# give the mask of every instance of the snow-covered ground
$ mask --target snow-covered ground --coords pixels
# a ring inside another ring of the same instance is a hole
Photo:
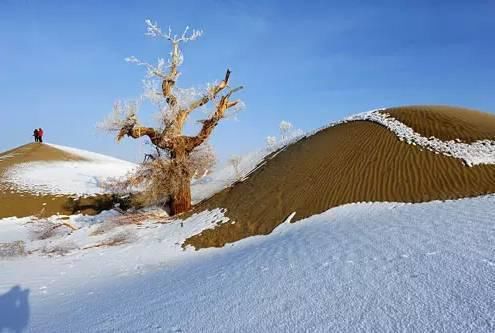
[[[495,325],[495,196],[485,196],[455,201],[414,204],[383,203],[346,205],[292,224],[284,223],[268,236],[251,237],[220,249],[182,250],[180,245],[187,236],[211,225],[211,221],[221,218],[221,212],[204,213],[183,224],[133,226],[134,242],[120,246],[73,251],[66,256],[47,257],[37,254],[0,261],[0,330],[8,325],[20,328],[26,323],[30,332],[199,332],[313,331],[317,332],[360,331],[403,332],[431,331],[450,332],[494,332]],[[2,234],[24,236],[16,230],[25,226],[21,221],[10,221],[10,227],[2,228]],[[99,223],[97,217],[71,221],[89,230]]]
[[[44,161],[25,163],[20,164],[8,170],[4,175],[5,180],[15,185],[17,189],[43,194],[90,195],[103,193],[104,189],[100,185],[102,181],[110,177],[120,177],[125,175],[137,166],[133,163],[103,155],[78,149],[57,145],[44,143],[58,149],[80,157],[86,160],[81,161]]]

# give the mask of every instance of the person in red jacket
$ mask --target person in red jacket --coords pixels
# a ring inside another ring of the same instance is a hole
[[[38,139],[41,144],[43,141],[43,137],[44,133],[42,128],[39,128],[38,131]]]

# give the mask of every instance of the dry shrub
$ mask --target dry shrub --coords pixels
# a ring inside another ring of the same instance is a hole
[[[35,240],[43,240],[51,238],[55,236],[64,236],[69,234],[74,230],[68,224],[53,223],[47,220],[39,220],[32,224],[31,234],[31,238]]]
[[[65,255],[73,250],[80,248],[73,242],[69,241],[60,241],[62,242],[52,243],[45,246],[41,249],[41,253],[49,255],[58,255],[62,256]]]
[[[111,217],[108,221],[113,223],[118,226],[125,225],[141,225],[149,221],[161,222],[169,220],[169,214],[164,210],[155,210],[149,211],[143,210],[145,211],[138,211],[124,214],[119,216]]]
[[[13,241],[15,242],[5,243],[0,243],[0,258],[11,258],[20,256],[24,256],[27,254],[25,249],[25,245],[23,241]]]
[[[109,246],[115,246],[125,244],[130,242],[134,240],[135,239],[135,235],[128,230],[122,230],[109,237],[102,242],[102,245]]]
[[[125,229],[117,232],[100,242],[96,244],[84,247],[83,249],[87,249],[105,246],[116,246],[121,245],[132,242],[135,238],[135,234],[130,231],[129,229]]]
[[[138,166],[133,172],[122,178],[108,180],[102,184],[102,187],[111,192],[123,195],[138,192],[139,195],[134,196],[134,205],[155,206],[165,207],[171,198],[178,192],[183,181],[190,182],[192,175],[201,176],[205,175],[216,163],[215,155],[210,145],[206,143],[196,148],[185,162],[174,159],[170,159],[167,153],[158,151],[145,161]]]
[[[112,220],[107,220],[109,221],[105,221],[93,227],[93,229],[90,234],[91,236],[95,236],[103,234],[108,232],[119,226],[120,224]]]

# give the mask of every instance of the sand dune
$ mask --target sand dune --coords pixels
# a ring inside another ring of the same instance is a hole
[[[187,243],[199,248],[223,245],[252,235],[269,233],[294,211],[296,220],[320,213],[332,207],[354,202],[419,202],[470,197],[495,192],[495,165],[479,165],[468,167],[461,160],[447,156],[401,141],[386,127],[370,121],[352,121],[325,129],[288,147],[271,158],[244,181],[219,193],[198,205],[195,210],[226,208],[226,214],[234,223],[221,224],[214,229],[210,229],[188,239]],[[468,141],[492,138],[495,133],[495,116],[463,109],[443,107],[411,107],[381,111],[403,120],[420,133],[428,136],[437,135],[446,141],[456,138]]]
[[[477,140],[491,139],[495,139],[495,118],[493,114],[481,112],[476,110],[468,110],[463,108],[442,106],[407,106],[407,107],[388,108],[384,113],[388,114],[403,123],[412,128],[417,132],[426,137],[432,136],[445,141],[458,139],[463,142],[471,143]]]
[[[82,197],[65,193],[58,193],[51,188],[49,183],[44,184],[43,180],[54,182],[67,183],[71,184],[76,174],[80,174],[81,168],[76,167],[80,163],[83,169],[85,165],[90,165],[95,157],[99,157],[100,155],[90,153],[80,154],[78,150],[58,148],[47,144],[31,143],[0,154],[0,218],[14,216],[20,217],[40,214],[46,216],[57,214],[71,214],[79,212],[87,214],[93,214],[112,207],[112,202],[108,195],[91,195],[87,197]],[[21,183],[9,174],[14,170],[22,170],[21,178],[26,183]],[[55,167],[67,162],[73,163],[67,165],[68,170],[75,170],[71,173],[64,173],[63,169]],[[30,175],[42,171],[35,180],[36,184],[30,185],[33,180]],[[109,162],[115,159],[108,158]]]

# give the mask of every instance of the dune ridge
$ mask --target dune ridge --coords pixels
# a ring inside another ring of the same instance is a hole
[[[56,147],[48,144],[31,143],[21,146],[0,154],[0,218],[15,216],[20,217],[33,215],[48,216],[59,213],[65,215],[77,213],[91,214],[95,214],[105,209],[109,209],[113,206],[110,196],[106,195],[101,195],[82,198],[72,195],[37,193],[27,187],[20,187],[19,184],[14,183],[11,178],[7,176],[10,170],[15,167],[37,163],[81,162],[85,163],[90,161],[83,156]],[[56,173],[55,177],[65,177]]]
[[[249,236],[269,233],[294,211],[296,221],[340,205],[359,202],[406,202],[410,203],[471,197],[495,192],[495,168],[493,164],[466,165],[462,160],[436,152],[400,140],[397,135],[384,125],[368,120],[349,120],[320,131],[289,146],[269,159],[244,181],[224,190],[196,206],[195,211],[224,207],[226,216],[235,223],[225,223],[188,239],[185,244],[198,248],[220,246]],[[455,136],[455,130],[460,129],[461,138],[468,138],[465,126],[451,126],[451,136]],[[444,126],[423,125],[432,129],[430,133],[434,136],[445,130]],[[464,118],[476,117],[481,114],[456,108],[456,112],[465,112]],[[484,129],[482,133],[472,133],[470,137],[484,140]],[[414,112],[414,109],[402,108],[401,113]],[[446,117],[444,107],[437,109]],[[437,107],[429,107],[430,112],[436,112]],[[431,116],[423,121],[436,121]],[[455,125],[458,117],[449,120]],[[470,131],[475,131],[476,127],[470,127]]]

